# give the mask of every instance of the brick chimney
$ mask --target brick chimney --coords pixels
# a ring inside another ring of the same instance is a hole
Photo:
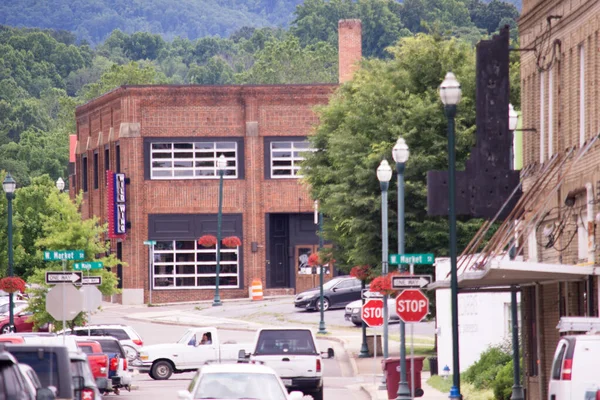
[[[357,19],[347,19],[338,21],[338,28],[339,76],[339,83],[343,83],[352,79],[354,73],[359,67],[359,63],[362,57],[361,35],[362,27],[361,20]]]

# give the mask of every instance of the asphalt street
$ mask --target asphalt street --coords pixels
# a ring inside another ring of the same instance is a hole
[[[145,344],[152,344],[176,342],[183,334],[188,327],[171,324],[171,325],[137,321],[133,321],[126,318],[130,314],[135,313],[156,311],[157,307],[128,307],[125,306],[105,309],[92,316],[90,323],[101,323],[124,324],[132,326],[142,337]],[[328,347],[333,347],[337,356],[331,360],[324,360],[325,382],[325,390],[324,394],[327,400],[369,400],[368,395],[359,389],[357,378],[353,377],[349,360],[342,347],[338,343],[327,340],[319,340],[319,346],[324,349]],[[134,383],[138,388],[129,392],[123,390],[119,396],[113,395],[104,396],[104,398],[111,399],[121,398],[135,400],[159,400],[177,399],[177,391],[187,388],[192,377],[192,373],[173,375],[168,381],[154,381],[147,374],[134,375]],[[233,340],[240,342],[252,342],[254,338],[254,332],[230,330],[220,330],[220,336],[222,341]],[[197,310],[197,306],[171,306],[167,308],[175,307],[179,310],[184,309]],[[250,304],[256,308],[257,304]],[[331,315],[337,313],[332,310]]]

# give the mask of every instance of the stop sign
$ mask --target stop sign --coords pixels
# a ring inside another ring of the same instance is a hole
[[[383,325],[383,301],[380,299],[368,299],[362,307],[361,315],[362,319],[368,326],[373,327],[379,326]]]
[[[420,322],[429,312],[429,300],[419,289],[405,289],[396,297],[396,311],[401,320],[405,322]]]

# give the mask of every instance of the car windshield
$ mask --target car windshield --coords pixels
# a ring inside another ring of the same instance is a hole
[[[11,352],[15,358],[17,358],[18,362],[29,365],[36,373],[43,387],[48,387],[50,386],[59,387],[58,380],[58,366],[56,356],[56,354],[52,352],[33,352],[13,350],[11,348]]]
[[[317,354],[311,333],[307,330],[302,330],[265,330],[260,333],[257,344],[255,353],[258,355],[279,355],[288,354],[311,355]]]
[[[323,288],[326,290],[328,290],[332,288],[340,282],[344,280],[343,278],[335,278],[323,284]]]
[[[194,399],[246,399],[269,400],[286,400],[286,395],[275,374],[243,373],[224,373],[211,373],[201,374],[199,383],[194,394]]]

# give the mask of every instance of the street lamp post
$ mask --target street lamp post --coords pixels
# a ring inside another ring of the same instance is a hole
[[[216,273],[215,292],[212,306],[221,306],[222,304],[220,297],[219,291],[220,269],[220,259],[222,220],[223,185],[223,180],[225,169],[227,165],[227,162],[223,154],[217,159],[217,168],[219,176],[219,187],[218,204],[217,227],[216,259]]]
[[[61,176],[59,177],[56,182],[56,186],[58,190],[62,193],[63,192],[65,187],[65,183]]]
[[[8,222],[7,231],[8,229],[8,276],[13,277],[13,242],[12,219],[12,200],[14,199],[16,186],[16,182],[9,173],[7,175],[3,182],[3,189],[5,192],[8,204],[7,206]],[[13,294],[12,291],[9,295],[9,326],[10,332],[14,332],[14,305]]]
[[[324,318],[324,290],[323,286],[324,282],[324,266],[321,260],[320,271],[320,308],[320,320],[318,334],[327,334]],[[324,239],[323,236],[323,216],[322,212],[318,212],[319,226],[319,252],[322,252]]]
[[[393,148],[392,153],[394,159],[396,163],[397,177],[397,191],[398,213],[398,254],[404,254],[405,250],[405,234],[404,230],[405,226],[404,181],[404,172],[405,166],[410,154],[409,149],[404,139],[400,137]],[[411,399],[411,393],[407,382],[406,369],[406,353],[405,330],[405,323],[400,320],[400,377],[397,394],[397,400],[407,400]],[[405,269],[399,264],[399,269],[402,273]]]
[[[388,195],[389,181],[391,180],[392,170],[388,162],[384,158],[381,162],[377,170],[377,177],[380,183],[382,207],[382,274],[385,275],[388,273]],[[384,295],[383,300],[383,355],[384,359],[388,358],[388,312],[387,295]],[[383,378],[382,385],[385,385],[386,381],[386,377],[384,373]]]
[[[525,397],[523,388],[520,383],[520,363],[519,348],[518,325],[517,289],[514,286],[511,291],[512,342],[513,350],[513,383],[511,400],[524,400]],[[511,104],[509,104],[509,130],[514,134],[517,128],[519,115]],[[516,255],[515,237],[511,241],[509,253],[511,261],[515,259]],[[511,146],[511,156],[510,161],[512,170],[515,168],[514,159],[514,148]],[[513,144],[514,142],[514,135],[513,137]]]
[[[451,275],[451,300],[452,322],[453,354],[453,385],[450,389],[449,399],[462,399],[460,392],[459,342],[458,315],[457,253],[456,215],[455,202],[456,198],[455,187],[455,118],[457,106],[461,98],[461,87],[455,76],[452,72],[448,72],[440,87],[440,97],[445,107],[445,111],[448,121],[448,154],[449,166],[448,170],[449,174],[448,184],[449,188],[449,220]]]

